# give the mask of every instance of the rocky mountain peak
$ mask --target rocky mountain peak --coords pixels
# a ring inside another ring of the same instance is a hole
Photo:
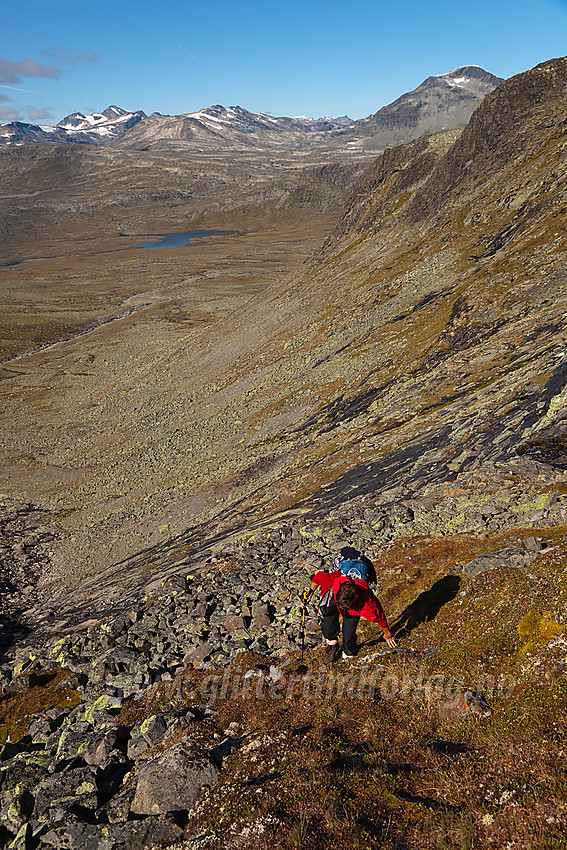
[[[56,126],[63,129],[76,130],[90,130],[104,125],[109,129],[118,124],[124,124],[126,119],[137,117],[139,119],[146,117],[143,111],[131,112],[118,106],[112,105],[100,113],[93,113],[86,115],[80,112],[73,113],[60,121]]]
[[[417,216],[428,216],[447,194],[456,191],[459,184],[466,183],[473,172],[478,182],[487,181],[493,173],[500,170],[504,161],[517,161],[519,165],[525,159],[525,151],[532,150],[534,138],[541,134],[540,122],[552,128],[559,119],[559,105],[567,90],[567,58],[550,60],[539,65],[531,71],[511,78],[503,82],[485,98],[440,166],[436,169],[429,182],[427,188],[415,201],[412,210]]]
[[[363,134],[385,139],[385,147],[392,145],[390,139],[395,143],[410,141],[424,135],[465,126],[476,108],[480,105],[484,97],[498,86],[503,80],[478,67],[469,65],[460,67],[444,74],[428,77],[416,89],[403,95],[392,103],[384,107],[360,123]]]
[[[115,105],[109,105],[101,114],[106,118],[110,120],[115,120],[118,118],[128,114],[133,114],[128,112],[128,110],[122,108]]]
[[[491,91],[501,83],[503,79],[492,74],[481,67],[476,65],[464,65],[443,74],[429,77],[425,82],[433,80],[446,81],[450,84],[471,88],[475,86],[483,85],[487,91]]]

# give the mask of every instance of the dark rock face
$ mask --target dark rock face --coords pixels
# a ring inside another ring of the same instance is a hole
[[[567,72],[565,59],[557,59],[539,65],[531,71],[511,78],[488,94],[482,105],[474,114],[460,137],[430,180],[426,190],[413,203],[412,212],[417,218],[425,217],[447,194],[455,191],[461,182],[466,181],[474,173],[486,179],[492,170],[500,169],[505,158],[514,158],[518,151],[529,149],[535,131],[532,122],[537,121],[537,115],[553,109],[567,82]]]

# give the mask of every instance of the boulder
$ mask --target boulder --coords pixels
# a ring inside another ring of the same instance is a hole
[[[58,738],[57,748],[54,755],[55,763],[68,762],[79,756],[83,759],[83,751],[93,742],[93,735],[92,730],[81,728],[87,725],[83,723],[77,723],[78,728],[76,730],[71,727],[63,730],[60,734],[56,733],[48,739],[49,744]],[[95,740],[100,737],[96,736]]]
[[[28,850],[32,845],[33,832],[29,824],[23,824],[14,838],[7,845],[8,850]]]
[[[165,735],[168,727],[166,718],[161,713],[150,717],[143,722],[140,727],[140,732],[147,742],[149,746],[155,746]]]
[[[183,661],[186,665],[190,663],[193,664],[197,664],[202,662],[209,658],[211,654],[216,648],[209,643],[204,643],[188,651],[184,657]]]
[[[167,721],[164,715],[153,715],[143,722],[140,727],[135,727],[131,732],[127,750],[129,759],[134,759],[150,748],[156,745],[165,735],[168,728]]]
[[[261,631],[269,627],[271,623],[271,620],[268,614],[259,614],[253,619],[252,624],[253,628],[259,631]]]
[[[96,781],[99,793],[102,797],[109,797],[118,792],[125,776],[129,771],[132,765],[130,760],[121,752],[117,750],[113,750],[105,761],[98,766],[96,773]]]
[[[245,622],[243,617],[239,615],[234,614],[229,616],[224,619],[223,624],[226,630],[231,633],[235,632],[239,632],[245,629]]]
[[[218,778],[219,772],[200,748],[190,741],[182,741],[161,756],[153,760],[140,770],[135,793],[131,808],[131,813],[143,815],[154,815],[181,810],[190,810],[199,791],[204,786],[214,784]]]
[[[535,557],[533,553],[527,551],[523,548],[517,547],[508,547],[497,552],[480,555],[472,561],[463,565],[462,570],[469,579],[485,572],[503,568],[517,567],[521,568],[528,564],[533,557]]]
[[[33,673],[28,673],[21,675],[14,678],[4,686],[3,690],[5,695],[8,696],[25,693],[29,691],[32,686],[32,681]]]
[[[113,796],[106,804],[104,808],[108,819],[109,823],[121,823],[127,821],[135,791],[135,786],[131,785]]]
[[[541,542],[534,537],[529,537],[521,541],[524,549],[528,552],[537,554],[541,551],[543,547]]]
[[[111,832],[113,842],[112,850],[139,850],[144,847],[166,846],[180,840],[183,835],[183,831],[175,822],[172,816],[163,815],[158,817],[149,817],[142,821],[131,821],[121,824],[117,824],[112,827]]]
[[[77,821],[58,828],[52,829],[41,837],[42,847],[65,848],[69,850],[140,850],[140,848],[158,845],[168,845],[182,838],[182,832],[171,816],[149,817],[141,821],[131,821],[119,824],[88,824]]]
[[[88,767],[79,767],[50,775],[39,784],[35,798],[34,815],[34,820],[41,819],[46,814],[51,806],[57,801],[65,800],[69,805],[75,804],[94,809],[97,804],[97,787],[92,770]]]
[[[53,758],[48,752],[31,753],[21,753],[14,758],[3,762],[0,777],[0,823],[12,831],[16,831],[28,817],[33,807],[36,788],[44,779],[49,778],[49,767]]]

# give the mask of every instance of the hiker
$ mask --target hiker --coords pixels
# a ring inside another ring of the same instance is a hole
[[[324,656],[325,663],[332,664],[338,649],[339,615],[344,616],[342,629],[343,643],[342,659],[354,658],[356,651],[356,629],[361,616],[372,622],[376,622],[382,628],[384,638],[390,647],[396,647],[396,642],[390,632],[385,614],[379,601],[369,588],[366,578],[365,561],[360,560],[360,553],[351,547],[345,547],[335,562],[336,569],[332,572],[319,571],[312,577],[311,586],[301,595],[301,605],[305,607],[318,587],[322,590],[318,610],[321,620],[322,632],[327,644]]]

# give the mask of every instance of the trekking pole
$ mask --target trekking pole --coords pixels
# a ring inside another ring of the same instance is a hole
[[[301,648],[301,664],[303,664],[304,655],[305,639],[305,628],[306,606],[307,601],[310,597],[311,592],[309,586],[306,586],[301,595],[302,605],[302,620],[301,633],[302,637]]]
[[[301,632],[301,661],[297,669],[296,673],[303,675],[306,673],[308,668],[303,663],[304,658],[305,640],[306,605],[312,594],[311,588],[308,586],[300,593],[300,598],[302,605]]]

